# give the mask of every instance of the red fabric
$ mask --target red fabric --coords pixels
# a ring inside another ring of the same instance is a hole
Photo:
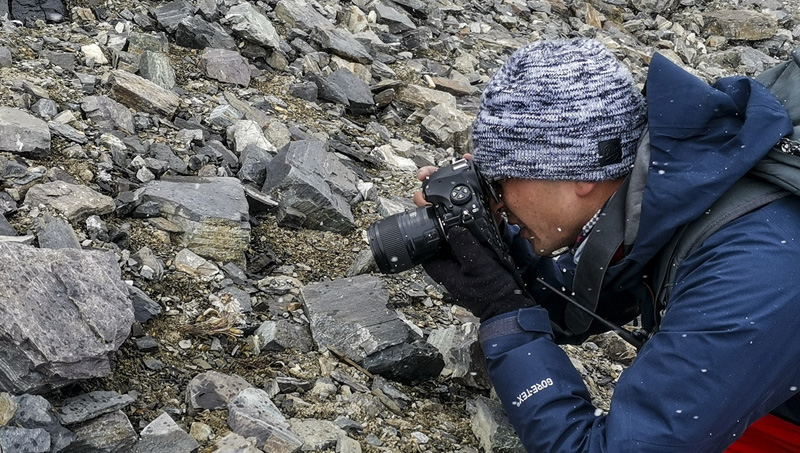
[[[800,426],[791,423],[772,415],[768,414],[755,422],[745,431],[741,438],[728,448],[724,453],[800,453]]]

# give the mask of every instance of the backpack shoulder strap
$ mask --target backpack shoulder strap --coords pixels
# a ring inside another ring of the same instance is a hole
[[[656,297],[656,306],[659,311],[665,308],[674,287],[678,269],[683,260],[703,243],[710,236],[731,221],[785,196],[791,193],[774,184],[751,176],[745,176],[735,184],[700,217],[682,228],[663,249],[654,271],[654,283],[657,290]]]

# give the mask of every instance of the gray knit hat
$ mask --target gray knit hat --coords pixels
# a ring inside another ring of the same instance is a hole
[[[492,78],[483,91],[480,109],[473,126],[473,148],[474,160],[484,175],[493,180],[510,177],[530,179],[597,181],[613,179],[626,175],[632,167],[638,140],[646,124],[646,109],[643,97],[636,87],[629,72],[602,43],[588,39],[539,41],[518,50]]]

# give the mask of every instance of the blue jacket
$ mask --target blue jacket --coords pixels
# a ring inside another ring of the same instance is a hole
[[[619,377],[607,416],[593,406],[584,383],[566,355],[556,343],[549,323],[558,316],[553,297],[530,284],[530,288],[542,305],[494,317],[481,325],[481,340],[493,384],[526,448],[532,452],[721,452],[741,435],[747,426],[797,393],[800,385],[800,197],[785,197],[735,220],[715,233],[680,265],[676,285],[658,332],[644,345],[633,364]],[[657,54],[652,59],[646,87],[651,154],[635,243],[627,255],[608,269],[605,282],[625,275],[630,284],[604,288],[598,311],[628,310],[630,300],[643,297],[648,267],[677,229],[703,214],[721,194],[750,169],[782,137],[791,133],[792,127],[785,110],[767,89],[747,77],[725,78],[710,86]],[[557,260],[535,258],[523,241],[515,240],[515,258],[528,268],[523,276],[529,280],[540,274],[569,290],[574,266],[570,254]]]

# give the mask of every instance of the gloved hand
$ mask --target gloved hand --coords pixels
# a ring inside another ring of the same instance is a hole
[[[450,230],[447,237],[450,248],[450,254],[444,253],[422,263],[423,267],[430,276],[445,287],[455,299],[455,303],[469,310],[483,321],[497,315],[519,309],[536,305],[535,301],[525,296],[512,275],[503,265],[493,250],[479,242],[468,229],[456,226]]]

